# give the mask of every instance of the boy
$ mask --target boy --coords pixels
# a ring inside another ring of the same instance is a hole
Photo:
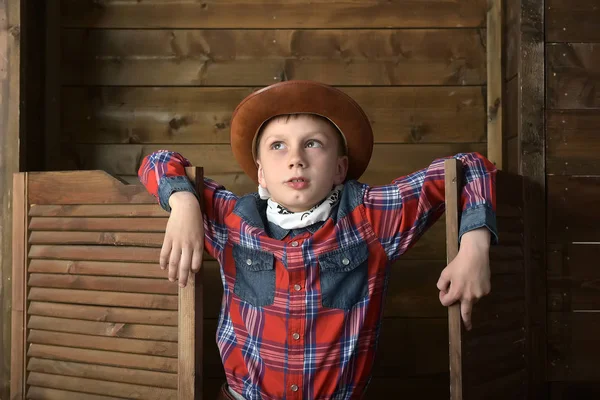
[[[224,293],[217,334],[217,342],[227,378],[220,399],[360,399],[369,382],[380,325],[386,283],[391,264],[407,251],[444,212],[444,159],[435,160],[428,168],[395,180],[389,185],[372,187],[356,181],[365,170],[372,154],[373,136],[368,119],[356,102],[339,90],[316,82],[289,81],[272,85],[248,96],[236,109],[232,117],[231,144],[234,155],[246,173],[258,183],[258,192],[238,198],[210,179],[205,179],[203,215],[196,194],[183,169],[190,164],[181,154],[161,150],[145,158],[139,170],[140,179],[151,194],[157,196],[162,207],[171,212],[160,257],[161,268],[168,268],[168,278],[184,287],[190,270],[198,271],[204,248],[220,262]],[[441,303],[447,306],[460,300],[464,323],[469,330],[472,304],[490,291],[489,246],[497,241],[495,222],[495,167],[481,155],[474,153],[455,155],[464,164],[460,253],[443,271],[438,282]]]

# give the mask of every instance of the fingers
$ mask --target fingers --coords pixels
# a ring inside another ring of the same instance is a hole
[[[163,245],[161,249],[159,260],[159,264],[161,269],[166,269],[168,264],[172,246],[172,241],[168,238],[170,237],[166,236],[163,242]]]
[[[190,270],[192,255],[192,250],[188,248],[184,248],[182,251],[181,258],[179,264],[178,279],[179,277],[179,286],[184,287],[186,286]]]
[[[472,324],[471,320],[473,303],[471,301],[467,300],[463,300],[462,302],[461,300],[461,314],[465,327],[468,331],[472,329]]]
[[[436,285],[439,290],[444,292],[448,292],[448,288],[450,285],[451,280],[450,279],[449,274],[445,268],[440,275],[440,277],[438,280],[437,285]]]
[[[202,248],[198,248],[194,250],[192,258],[192,262],[191,267],[193,272],[198,272],[201,266],[203,259],[203,250]]]
[[[178,270],[180,262],[181,256],[181,248],[177,243],[172,247],[169,259],[168,268],[168,277],[169,281],[173,282],[177,279],[178,275]]]
[[[450,306],[451,305],[457,301],[460,300],[460,291],[452,287],[450,287],[450,291],[448,292],[444,291],[440,291],[439,295],[439,299],[442,305],[446,306]]]

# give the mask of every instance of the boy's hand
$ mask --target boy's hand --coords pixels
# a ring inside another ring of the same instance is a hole
[[[167,223],[165,235],[159,261],[161,269],[168,269],[168,279],[172,282],[178,279],[180,287],[185,287],[191,270],[196,273],[200,268],[203,256],[204,236],[203,218],[198,200],[194,195],[188,192],[177,192],[170,195],[169,202],[171,213]]]
[[[491,288],[490,278],[489,255],[490,233],[485,227],[465,233],[462,238],[460,249],[454,260],[443,270],[436,286],[440,290],[439,298],[442,305],[449,306],[460,300],[462,318],[467,330],[472,329],[471,317],[473,305],[481,298],[489,293]]]

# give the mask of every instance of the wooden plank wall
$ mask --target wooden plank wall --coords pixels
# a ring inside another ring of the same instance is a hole
[[[599,398],[600,394],[600,373],[597,368],[600,350],[600,294],[597,283],[599,278],[598,259],[600,255],[599,213],[600,190],[600,6],[595,0],[547,0],[546,5],[546,109],[547,173],[548,194],[547,199],[548,286],[548,378],[551,382],[551,400]]]
[[[376,185],[426,166],[436,157],[469,151],[486,152],[485,82],[486,78],[485,34],[485,0],[461,1],[396,2],[337,0],[274,2],[258,0],[225,0],[149,2],[62,0],[60,34],[60,130],[61,152],[69,169],[103,169],[134,183],[141,158],[153,151],[164,148],[180,151],[195,164],[205,167],[205,174],[239,194],[256,189],[234,161],[229,146],[230,114],[241,99],[259,87],[287,79],[313,79],[337,86],[351,95],[364,107],[374,127],[376,144],[372,161],[362,180]],[[406,256],[392,275],[379,354],[369,398],[383,398],[390,390],[410,397],[443,398],[448,394],[447,310],[439,304],[435,283],[445,263],[444,225],[442,220]],[[224,379],[214,340],[220,297],[219,285],[207,283],[205,297],[206,350],[205,357],[206,395],[210,397]],[[207,282],[219,280],[217,263],[208,260],[205,265]],[[514,145],[514,136],[508,135],[505,142]]]

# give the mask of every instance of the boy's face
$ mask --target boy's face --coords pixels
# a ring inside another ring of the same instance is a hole
[[[287,120],[273,120],[266,125],[258,144],[258,176],[259,184],[270,192],[272,199],[291,211],[296,212],[305,211],[311,208],[325,198],[335,185],[343,183],[347,172],[348,164],[348,157],[339,155],[339,133],[325,121],[304,116]]]

